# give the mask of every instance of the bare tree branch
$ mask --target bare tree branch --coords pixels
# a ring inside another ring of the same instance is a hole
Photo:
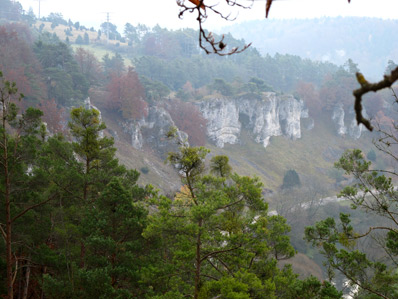
[[[360,72],[356,74],[358,83],[362,86],[358,89],[354,90],[353,94],[355,98],[355,103],[354,107],[356,115],[356,119],[358,124],[363,124],[368,130],[372,131],[373,127],[370,123],[370,121],[364,117],[363,118],[362,111],[362,96],[367,93],[372,91],[375,92],[385,88],[388,88],[392,86],[392,84],[398,80],[398,67],[391,71],[391,75],[385,75],[383,80],[375,83],[369,83]]]
[[[193,6],[187,5],[185,0],[176,0],[177,4],[181,9],[179,15],[181,19],[186,12],[192,13],[196,11],[197,15],[196,19],[199,25],[199,46],[204,50],[206,54],[216,54],[220,56],[226,56],[243,52],[245,50],[252,44],[250,43],[245,45],[241,48],[235,47],[229,50],[224,40],[225,38],[223,34],[220,39],[216,40],[212,32],[208,32],[204,29],[203,24],[206,20],[208,16],[208,12],[211,12],[217,15],[221,18],[226,20],[233,21],[235,18],[230,18],[230,14],[226,14],[216,9],[216,5],[208,5],[204,3],[204,0],[187,0],[195,5]],[[239,2],[244,0],[224,0],[228,6],[234,6],[245,9],[251,8],[253,2],[253,0],[248,0],[252,3],[249,5],[245,5]]]
[[[211,32],[207,33],[203,28],[203,24],[208,16],[207,12],[209,11],[214,13],[223,19],[233,21],[235,18],[230,19],[230,14],[225,14],[216,9],[216,5],[209,5],[204,3],[204,0],[187,0],[195,6],[190,6],[185,4],[185,0],[176,0],[177,4],[181,9],[179,15],[181,19],[186,12],[192,13],[197,10],[198,15],[196,20],[197,20],[199,24],[199,46],[208,54],[213,53],[221,56],[225,56],[240,53],[247,49],[251,44],[251,43],[244,46],[240,49],[235,47],[225,52],[227,46],[224,41],[224,34],[217,42],[214,38]],[[245,0],[224,0],[224,4],[225,3],[229,6],[234,6],[245,9],[248,9],[252,7],[254,0],[246,0],[251,2],[251,5],[246,5],[241,2]],[[269,12],[271,8],[273,1],[277,0],[266,0],[265,9],[265,17],[268,18]],[[210,46],[210,50],[208,47],[205,46]],[[350,0],[347,2],[350,3]]]
[[[6,241],[6,234],[3,228],[2,227],[3,224],[0,224],[0,230],[3,237],[4,241]]]

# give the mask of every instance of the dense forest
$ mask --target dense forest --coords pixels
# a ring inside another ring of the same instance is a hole
[[[287,170],[278,193],[272,198],[276,211],[270,211],[266,190],[258,177],[241,175],[232,167],[228,156],[210,153],[205,129],[206,121],[195,103],[215,97],[245,97],[257,99],[267,92],[278,94],[290,93],[305,103],[312,117],[319,118],[337,104],[352,107],[351,91],[357,86],[354,76],[359,66],[349,58],[342,66],[305,59],[289,54],[262,55],[253,47],[238,55],[223,57],[205,55],[197,46],[197,32],[191,29],[176,30],[127,24],[122,35],[113,24],[104,23],[98,31],[63,18],[58,12],[38,20],[32,12],[25,14],[18,2],[0,0],[0,226],[2,238],[0,245],[0,294],[5,298],[337,298],[354,291],[356,298],[396,298],[398,292],[396,264],[397,248],[396,193],[389,165],[387,171],[373,171],[371,160],[378,166],[390,160],[381,158],[383,152],[394,159],[397,153],[389,147],[394,140],[394,113],[390,94],[374,94],[365,102],[367,114],[380,123],[378,152],[368,152],[367,157],[359,150],[346,151],[336,164],[335,181],[347,185],[341,195],[352,200],[354,211],[346,204],[317,204],[328,193],[305,184],[294,169]],[[180,179],[177,190],[158,190],[150,184],[141,184],[138,179],[149,169],[129,169],[117,159],[114,137],[106,127],[101,114],[136,123],[148,115],[149,109],[159,105],[169,112],[176,124],[162,137],[170,143],[165,161]],[[362,238],[377,230],[387,231],[376,239],[362,243]],[[229,47],[242,46],[245,42],[228,35],[225,40]],[[298,270],[290,264],[295,255],[306,264]],[[340,280],[347,284],[345,290],[335,283]],[[376,215],[369,220],[360,211]],[[87,97],[102,111],[94,109]],[[396,65],[390,60],[387,71]],[[355,231],[352,224],[358,226],[361,232]]]

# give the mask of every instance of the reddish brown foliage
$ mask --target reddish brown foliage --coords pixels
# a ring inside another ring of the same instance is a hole
[[[3,26],[0,26],[0,69],[8,80],[16,82],[20,92],[29,97],[36,99],[42,99],[46,97],[46,91],[44,83],[41,80],[41,68],[39,63],[30,46],[32,39],[28,28],[20,24],[14,23]]]
[[[309,115],[314,116],[320,113],[321,109],[321,104],[318,91],[316,90],[314,85],[312,83],[304,82],[299,82],[296,88],[296,92],[305,103],[307,106],[309,110]]]
[[[375,116],[379,111],[383,110],[383,106],[384,102],[383,97],[380,93],[371,93],[373,94],[369,94],[365,97],[364,98],[364,105],[367,113],[371,118]]]
[[[21,92],[25,95],[27,95],[31,94],[32,90],[30,83],[26,75],[25,74],[25,67],[21,66],[18,66],[18,67],[8,70],[6,75],[8,80],[14,82],[16,82],[19,90]]]
[[[374,119],[375,119],[375,121],[381,129],[387,131],[393,129],[394,129],[394,120],[389,117],[385,115],[383,111],[378,111]]]
[[[189,137],[189,143],[194,146],[201,146],[205,145],[206,141],[206,119],[202,115],[198,108],[194,105],[190,103],[179,101],[173,101],[167,108],[173,120],[178,128],[179,129],[187,133]]]
[[[102,70],[100,62],[97,59],[92,52],[85,50],[82,48],[78,48],[75,53],[75,58],[79,66],[81,72],[89,79],[90,83],[95,83],[99,80],[102,79]]]
[[[194,94],[195,90],[193,87],[191,82],[189,81],[187,81],[182,87],[182,89],[186,92],[190,94]]]
[[[114,111],[121,112],[124,118],[129,119],[138,119],[142,117],[146,117],[148,112],[148,108],[147,104],[144,100],[145,95],[145,91],[139,80],[137,73],[130,67],[128,70],[127,74],[119,76],[115,74],[111,74],[111,80],[107,87],[107,91],[110,92],[110,97],[107,103],[107,108]]]
[[[43,112],[43,118],[42,116],[43,121],[47,123],[47,127],[50,132],[53,133],[65,133],[66,122],[65,111],[63,108],[58,108],[56,103],[54,99],[47,101],[41,101],[39,107]]]
[[[154,36],[151,36],[146,39],[144,43],[145,54],[151,56],[157,56],[163,58],[169,58],[173,56],[174,51],[175,47],[178,47],[178,44],[171,39],[162,35],[158,35]]]
[[[352,92],[357,86],[357,83],[354,77],[350,75],[343,73],[345,74],[337,74],[333,76],[326,78],[325,82],[319,93],[321,101],[323,106],[322,108],[326,110],[332,110],[334,106],[338,103],[343,103],[345,108],[352,107],[352,103],[354,98]]]

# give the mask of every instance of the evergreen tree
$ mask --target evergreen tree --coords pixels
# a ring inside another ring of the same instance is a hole
[[[275,298],[293,292],[299,298],[306,290],[303,284],[294,289],[293,285],[298,284],[297,275],[293,274],[290,267],[279,270],[276,261],[292,257],[295,252],[286,235],[290,229],[281,216],[267,216],[267,206],[261,195],[262,185],[257,178],[242,177],[232,173],[226,157],[218,156],[212,159],[212,168],[217,177],[205,173],[205,160],[208,150],[202,147],[190,147],[184,142],[180,142],[180,152],[169,154],[168,161],[177,167],[184,185],[174,199],[159,197],[150,203],[157,207],[156,212],[149,216],[149,224],[144,233],[144,237],[158,239],[161,243],[161,250],[158,265],[148,278],[155,293],[162,293],[164,298],[183,298],[189,296],[197,298]],[[327,288],[334,290],[334,286],[318,283],[318,289],[313,291],[317,294]],[[337,292],[329,298],[340,298],[341,294]],[[176,131],[172,130],[169,135],[174,137]]]
[[[345,187],[339,195],[350,200],[352,209],[359,209],[371,215],[375,216],[373,225],[364,232],[357,232],[354,228],[349,214],[341,213],[338,221],[330,217],[311,226],[306,228],[305,233],[306,239],[319,248],[324,257],[330,279],[334,278],[337,271],[348,280],[350,284],[358,287],[358,298],[397,298],[398,294],[398,275],[396,271],[396,257],[398,253],[398,241],[397,225],[398,221],[396,211],[398,199],[392,178],[387,177],[382,173],[371,168],[371,162],[365,160],[364,155],[359,149],[353,149],[345,152],[335,166],[345,171],[347,175],[352,175],[357,183],[352,186]],[[378,232],[377,239],[378,253],[382,253],[385,259],[377,259],[363,250],[356,249],[357,241],[373,236]],[[383,133],[377,146],[381,150],[394,156],[391,151],[391,138],[395,138],[390,132]],[[386,172],[395,177],[396,173]],[[380,217],[384,220],[379,225]]]
[[[145,228],[146,210],[138,203],[152,194],[151,188],[141,188],[136,183],[140,174],[134,170],[128,170],[119,164],[116,158],[112,139],[102,136],[105,125],[101,122],[98,110],[79,108],[71,110],[70,132],[75,141],[67,144],[60,136],[48,139],[51,146],[43,159],[49,159],[49,166],[57,186],[61,187],[62,201],[55,211],[56,216],[53,221],[53,251],[42,247],[41,258],[49,267],[44,279],[43,287],[46,295],[51,298],[59,297],[64,298],[79,297],[83,298],[102,297],[132,297],[145,290],[145,286],[139,288],[140,278],[137,268],[151,264],[143,257],[150,252],[139,233]]]
[[[85,32],[84,37],[84,44],[88,45],[90,42],[89,37],[87,32]]]
[[[94,109],[88,110],[82,107],[72,109],[71,114],[71,120],[68,125],[70,129],[71,135],[77,140],[72,144],[76,153],[82,160],[84,164],[84,168],[82,173],[83,177],[83,191],[82,198],[85,202],[89,199],[91,186],[95,183],[95,179],[90,178],[93,172],[98,173],[114,155],[116,150],[113,146],[113,140],[107,137],[103,137],[103,131],[106,127],[99,117],[99,112]],[[94,190],[91,194],[97,194]]]
[[[296,171],[294,170],[288,170],[285,174],[283,180],[282,189],[287,189],[300,186],[301,184],[300,179]]]
[[[0,197],[2,205],[0,207],[0,230],[6,244],[1,243],[1,261],[5,264],[6,272],[4,278],[6,276],[7,298],[14,298],[14,282],[22,276],[19,267],[23,266],[27,272],[31,266],[30,254],[32,248],[42,241],[43,232],[46,228],[46,216],[40,217],[40,212],[44,205],[54,198],[53,190],[45,189],[43,185],[36,183],[41,180],[36,165],[36,159],[43,143],[40,137],[43,132],[41,121],[42,111],[35,109],[29,108],[19,116],[16,102],[22,99],[23,95],[19,93],[15,83],[6,80],[0,71],[0,98],[1,112],[0,135],[0,169],[1,173],[0,186]],[[40,224],[45,226],[40,228]]]
[[[95,207],[87,209],[81,227],[83,239],[86,245],[85,268],[80,271],[81,283],[83,287],[84,297],[89,298],[101,297],[112,298],[125,298],[140,297],[140,294],[145,293],[145,287],[140,288],[140,272],[147,262],[144,256],[148,250],[141,235],[146,223],[146,210],[138,203],[133,203],[132,195],[123,185],[120,179],[114,177],[105,188],[96,202]]]
[[[79,67],[72,54],[71,48],[67,44],[60,42],[58,38],[49,38],[48,42],[39,41],[35,43],[34,50],[38,58],[42,65],[46,81],[48,92],[48,98],[54,98],[58,104],[67,105],[76,104],[79,100],[81,101],[88,96],[89,81],[79,69]]]
[[[75,41],[75,43],[80,45],[84,44],[84,40],[81,35],[78,35]]]

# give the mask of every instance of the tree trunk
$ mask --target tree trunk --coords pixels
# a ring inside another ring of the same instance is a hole
[[[47,268],[48,267],[44,266],[42,276],[42,285],[44,281],[44,274],[48,273],[47,272]],[[41,290],[40,299],[44,299],[44,290],[42,286]]]
[[[27,299],[29,286],[30,276],[30,272],[31,274],[30,268],[29,261],[26,262],[25,277],[24,286],[23,290],[23,294],[22,299]]]
[[[199,230],[196,243],[196,260],[195,267],[196,265],[195,274],[195,286],[194,299],[198,299],[199,298],[200,284],[201,264],[201,230],[203,222],[202,219],[198,222]]]
[[[8,189],[9,184],[8,183],[9,179],[8,177],[7,170],[5,171],[6,177],[6,257],[7,279],[7,291],[8,297],[9,299],[13,299],[13,276],[12,265],[13,261],[12,257],[11,236],[11,221],[10,204],[9,187]]]
[[[80,268],[84,268],[85,266],[85,243],[84,245],[83,241],[81,241],[80,259]]]
[[[84,179],[83,194],[83,204],[87,204],[88,192],[88,186],[87,177],[89,173],[90,163],[90,161],[87,157],[86,160],[86,171]],[[81,241],[80,261],[80,268],[84,268],[85,264],[84,260],[85,258],[85,245],[83,241]]]
[[[5,189],[5,199],[6,237],[6,259],[7,291],[7,295],[8,299],[13,299],[13,278],[12,263],[13,263],[11,242],[12,244],[11,234],[12,230],[11,211],[10,204],[11,206],[10,189],[10,179],[8,161],[8,143],[7,136],[5,131],[6,119],[6,114],[7,112],[5,104],[4,99],[2,99],[3,116],[2,123],[4,131],[3,134],[3,143],[2,147],[3,153],[3,165],[4,169]]]

